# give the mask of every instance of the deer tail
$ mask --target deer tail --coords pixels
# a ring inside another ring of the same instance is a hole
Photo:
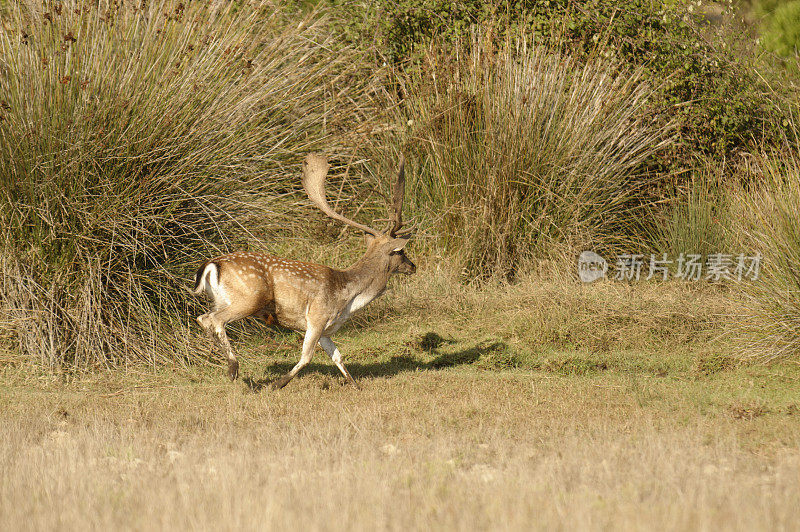
[[[199,267],[195,274],[195,283],[193,292],[198,295],[204,292],[208,292],[215,293],[218,285],[218,277],[219,269],[216,263],[212,261],[208,261]]]

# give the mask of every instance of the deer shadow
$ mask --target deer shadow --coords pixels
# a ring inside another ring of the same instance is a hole
[[[441,353],[433,359],[428,361],[421,361],[410,354],[396,355],[387,361],[366,363],[353,362],[346,364],[347,369],[355,379],[365,378],[392,377],[404,372],[428,370],[437,370],[475,363],[483,355],[492,353],[505,348],[505,344],[501,342],[488,343],[481,343],[469,348],[453,353]],[[255,379],[251,377],[245,377],[241,380],[254,392],[258,392],[278,379],[292,369],[297,362],[275,362],[267,366],[266,370],[271,373],[278,373],[279,377]],[[311,362],[303,370],[304,374],[313,373],[334,377],[340,377],[341,373],[333,363],[326,364]],[[435,349],[425,349],[423,338],[423,349],[430,352]]]

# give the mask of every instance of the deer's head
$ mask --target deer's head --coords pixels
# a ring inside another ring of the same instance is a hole
[[[402,232],[402,209],[405,189],[404,158],[401,159],[397,178],[393,184],[393,194],[389,217],[389,227],[384,231],[379,231],[349,219],[334,211],[327,202],[325,194],[325,181],[330,166],[324,156],[310,153],[303,162],[303,173],[302,184],[311,201],[328,216],[360,230],[364,232],[367,248],[365,256],[387,270],[391,274],[397,273],[410,274],[416,272],[416,266],[406,255],[404,249],[410,238],[410,231]]]

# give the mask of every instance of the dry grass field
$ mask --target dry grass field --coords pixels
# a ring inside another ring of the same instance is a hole
[[[392,292],[337,337],[362,391],[347,386],[320,350],[311,366],[284,390],[270,393],[263,385],[295,363],[298,347],[294,335],[246,326],[237,333],[243,379],[232,385],[216,365],[172,369],[137,367],[105,374],[33,377],[30,369],[6,360],[0,386],[0,530],[81,529],[391,529],[674,529],[788,530],[800,523],[800,368],[796,364],[738,365],[728,356],[733,340],[717,339],[729,298],[718,289],[662,285],[523,283],[510,288],[454,289],[430,281],[423,292],[417,282],[396,283]]]

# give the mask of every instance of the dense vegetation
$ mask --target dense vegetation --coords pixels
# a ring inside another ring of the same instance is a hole
[[[246,231],[244,221],[258,217],[269,219],[271,201],[296,189],[294,167],[298,153],[338,147],[337,131],[362,111],[352,102],[369,99],[369,89],[359,83],[357,55],[326,35],[324,18],[307,18],[300,27],[273,10],[230,7],[186,6],[179,2],[152,2],[141,8],[119,2],[100,9],[93,2],[53,3],[42,11],[13,7],[0,37],[2,64],[0,91],[0,253],[3,266],[0,304],[15,327],[20,348],[56,368],[63,363],[94,366],[112,359],[145,358],[173,351],[152,350],[154,344],[179,340],[158,334],[186,312],[185,280],[201,257],[226,248]]]
[[[486,36],[497,48],[522,37],[547,49],[566,52],[578,61],[586,61],[597,55],[614,59],[630,67],[641,67],[644,79],[655,89],[649,103],[655,119],[672,119],[678,126],[675,147],[651,161],[662,172],[689,170],[699,157],[733,158],[762,144],[775,142],[785,131],[782,114],[787,111],[776,99],[768,97],[770,91],[751,55],[755,53],[751,40],[737,35],[742,29],[736,21],[735,13],[726,3],[717,15],[725,22],[721,25],[712,25],[698,3],[643,0],[600,2],[593,0],[472,0],[464,3],[439,0],[406,0],[388,3],[332,2],[347,13],[345,33],[353,42],[360,43],[373,38],[376,54],[405,69],[423,62],[433,44],[451,46],[469,39],[476,27],[483,28]],[[786,40],[794,37],[782,32],[774,32]]]
[[[401,151],[409,158],[408,210],[418,219],[417,253],[461,273],[461,281],[513,281],[549,260],[572,262],[578,251],[690,251],[686,245],[762,254],[767,260],[763,283],[752,285],[745,325],[761,356],[797,356],[800,324],[800,280],[789,266],[798,260],[797,106],[791,83],[794,60],[788,51],[792,2],[775,10],[765,45],[783,56],[781,62],[758,45],[730,6],[702,13],[700,3],[620,2],[519,0],[514,2],[411,0],[390,3],[304,2],[130,2],[69,0],[5,6],[0,33],[0,315],[14,349],[53,368],[98,366],[131,360],[174,361],[194,356],[195,335],[184,326],[192,304],[184,289],[195,265],[210,253],[244,245],[319,259],[323,252],[305,236],[337,238],[298,195],[298,163],[306,151],[325,150],[334,162],[335,191],[358,200],[336,205],[355,218],[378,218],[386,182]],[[350,246],[324,258],[339,265],[354,255]]]

